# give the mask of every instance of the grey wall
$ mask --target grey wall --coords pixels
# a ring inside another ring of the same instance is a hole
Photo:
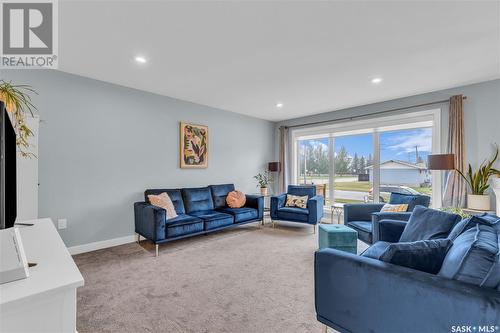
[[[257,191],[252,176],[264,169],[274,156],[274,123],[204,106],[60,72],[45,70],[2,70],[2,78],[18,84],[31,84],[40,94],[33,98],[42,120],[39,138],[39,217],[68,218],[68,228],[59,231],[67,246],[71,246],[120,237],[133,234],[133,202],[142,199],[144,189],[153,187],[168,188],[198,186],[220,183],[235,183],[237,188],[247,192]],[[179,168],[179,121],[209,125],[209,168],[193,170]]]
[[[465,133],[465,138],[467,162],[476,167],[485,159],[492,156],[494,143],[500,144],[500,80],[495,80],[449,89],[382,102],[304,117],[279,122],[276,126],[276,134],[279,126],[287,126],[296,125],[319,121],[325,121],[348,117],[363,115],[385,110],[407,107],[420,104],[447,99],[453,95],[462,94],[468,96],[464,103]],[[442,115],[442,135],[446,141],[447,121],[448,114],[445,110]],[[410,109],[399,113],[415,111],[415,109]],[[443,106],[446,111],[448,105],[436,105]],[[500,168],[500,162],[495,165]],[[276,157],[279,149],[276,149]],[[492,206],[494,204],[492,194]]]

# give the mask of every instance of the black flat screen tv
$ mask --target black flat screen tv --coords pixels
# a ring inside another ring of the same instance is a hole
[[[16,135],[12,124],[6,110],[3,102],[0,102],[0,229],[3,229],[13,227],[17,214],[17,198],[16,175]]]

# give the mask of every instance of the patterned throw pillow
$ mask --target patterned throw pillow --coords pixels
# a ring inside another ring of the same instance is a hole
[[[174,218],[178,216],[175,210],[173,203],[167,193],[164,192],[158,195],[148,195],[148,198],[151,204],[158,207],[162,208],[166,210],[166,219],[170,219]]]
[[[291,195],[287,194],[286,206],[289,207],[308,208],[307,207],[308,196],[299,196]]]
[[[226,198],[226,202],[229,207],[232,208],[240,208],[244,206],[246,201],[246,195],[240,191],[232,191],[230,192],[229,192]]]
[[[386,204],[382,207],[381,212],[406,212],[408,208],[408,204]]]

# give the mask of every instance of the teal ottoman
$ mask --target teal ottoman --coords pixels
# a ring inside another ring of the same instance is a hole
[[[334,224],[319,224],[319,234],[318,238],[319,244],[319,249],[328,248],[332,248],[343,251],[352,253],[357,255],[357,231],[354,230],[344,225]]]

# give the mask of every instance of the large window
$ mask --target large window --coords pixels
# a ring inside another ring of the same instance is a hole
[[[296,182],[298,184],[315,184],[317,188],[317,193],[320,193],[325,196],[325,201],[330,202],[329,185],[329,181],[330,177],[329,172],[329,138],[324,138],[299,140],[298,143],[297,177]]]
[[[415,129],[388,131],[380,133],[380,163],[379,167],[380,177],[380,202],[388,202],[390,192],[398,192],[408,194],[420,194],[432,195],[432,181],[431,172],[427,167],[427,157],[432,151],[432,128],[425,127]],[[369,172],[374,172],[372,167]]]
[[[409,194],[421,193],[440,197],[440,177],[432,177],[431,171],[427,169],[427,155],[440,152],[440,110],[431,110],[399,116],[386,117],[373,120],[363,120],[325,126],[318,128],[299,129],[292,132],[294,145],[293,182],[297,184],[316,184],[317,192],[325,195],[325,205],[337,203],[388,202],[391,191]],[[439,205],[439,200],[433,200],[435,205]]]
[[[369,177],[368,171],[373,162],[373,133],[366,134],[344,135],[335,136],[333,142],[335,151],[334,164],[334,196],[335,202],[344,203],[355,203],[373,201],[370,197],[370,192],[373,186],[373,182]]]

